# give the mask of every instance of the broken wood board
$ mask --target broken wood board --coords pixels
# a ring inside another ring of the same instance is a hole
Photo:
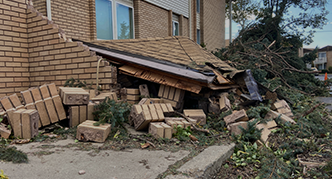
[[[247,121],[250,119],[247,116],[246,112],[243,108],[242,110],[234,112],[232,113],[234,114],[229,115],[225,117],[224,116],[224,120],[226,124],[227,125],[228,125],[232,123],[243,121]]]
[[[206,116],[203,110],[201,109],[185,109],[187,110],[183,110],[183,114],[188,117],[193,119],[197,121],[196,122],[200,125],[205,125],[206,123]]]
[[[161,72],[159,71],[156,73],[148,70],[144,70],[130,66],[125,65],[125,66],[120,67],[119,70],[128,75],[143,79],[157,83],[188,91],[198,94],[201,91],[202,87],[201,85],[198,85],[196,81],[188,79],[184,80],[184,77],[183,79],[178,76],[171,75],[166,77],[166,73]]]
[[[60,96],[62,100],[63,104],[68,105],[81,105],[88,104],[89,100],[89,93],[84,90],[85,89],[79,88],[61,87],[60,88]]]
[[[244,121],[240,122],[234,123],[228,125],[227,128],[231,133],[231,134],[238,135],[242,134],[242,129],[241,131],[240,125],[243,129],[247,129],[248,127],[248,122],[243,122]]]
[[[271,133],[271,129],[275,128],[276,126],[277,128],[277,125],[275,121],[273,120],[271,121],[269,121],[265,124],[261,123],[256,126],[256,128],[260,130],[261,129],[263,129],[261,133],[261,138],[260,140],[265,144],[267,144],[269,134]]]
[[[79,140],[85,141],[104,142],[108,136],[111,130],[111,125],[109,124],[101,124],[98,126],[94,126],[95,121],[87,120],[79,125],[78,124],[76,138]]]
[[[226,95],[222,95],[221,97],[220,95],[219,104],[220,109],[222,112],[227,111],[232,108],[231,107],[230,101],[227,97]]]

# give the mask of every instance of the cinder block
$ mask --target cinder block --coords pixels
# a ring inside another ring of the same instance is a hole
[[[197,124],[198,123],[201,125],[205,125],[206,123],[206,116],[203,110],[201,109],[185,109],[187,110],[183,110],[184,115],[190,118],[197,120]]]
[[[145,97],[148,98],[150,97],[149,92],[148,86],[145,84],[141,85],[139,85],[139,87],[140,95]]]
[[[25,110],[26,109],[22,109],[15,111],[13,114],[13,119],[11,121],[12,127],[14,134],[15,138],[16,137],[22,138],[22,123],[21,118],[22,120],[22,114]]]
[[[37,101],[35,104],[36,107],[39,114],[40,119],[42,127],[43,126],[45,126],[50,124],[50,119],[47,112],[45,105],[43,101]]]
[[[62,99],[63,103],[63,104],[68,105],[79,105],[88,104],[89,100],[89,93],[84,90],[81,88],[74,88],[60,87],[60,95]]]
[[[38,135],[38,128],[39,116],[37,110],[25,110],[22,114],[22,137],[25,139],[29,139],[34,137]]]
[[[79,106],[70,106],[69,109],[69,127],[73,127],[79,124]]]
[[[163,126],[158,123],[150,123],[149,129],[149,133],[153,136],[157,138],[163,138],[164,136],[164,130]]]
[[[59,119],[54,105],[53,100],[50,96],[49,98],[44,99],[44,102],[49,116],[51,123],[55,123],[59,121]]]
[[[57,96],[52,96],[52,99],[57,113],[59,120],[62,120],[67,118],[66,116],[66,112],[65,112],[63,104],[61,99],[59,95],[55,95]]]
[[[95,121],[92,121],[88,120],[78,126],[77,129],[77,133],[76,137],[78,140],[89,141],[100,142],[104,142],[108,136],[111,130],[111,126],[110,124],[106,124],[97,126],[94,126]]]

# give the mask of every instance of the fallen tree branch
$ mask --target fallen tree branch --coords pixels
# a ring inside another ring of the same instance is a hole
[[[178,115],[179,115],[184,118],[190,123],[194,130],[207,133],[210,133],[210,131],[206,129],[202,129],[195,126],[197,125],[191,123],[189,119],[190,119],[190,118],[181,113],[180,113],[176,111],[173,112]]]
[[[129,135],[132,137],[146,142],[153,146],[155,148],[157,147],[151,142],[147,140],[140,137],[133,135]]]
[[[304,117],[311,113],[318,107],[319,107],[319,106],[324,104],[324,102],[322,103],[320,103],[316,105],[309,110],[305,112],[305,113],[301,116]]]
[[[295,69],[287,68],[283,68],[285,69],[281,69],[284,70],[295,71],[296,72],[308,74],[321,73],[321,71],[304,71]]]

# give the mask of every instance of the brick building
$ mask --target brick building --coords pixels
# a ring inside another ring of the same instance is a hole
[[[97,14],[103,10],[97,11],[96,3],[103,0],[89,0],[71,1],[67,0],[51,1],[34,0],[34,6],[31,0],[0,0],[0,97],[16,93],[20,96],[20,92],[32,87],[42,85],[46,83],[54,83],[58,86],[62,86],[67,79],[73,78],[83,80],[90,84],[96,84],[96,74],[98,62],[102,57],[97,54],[81,42],[112,39],[137,38],[133,40],[124,40],[134,42],[141,39],[155,37],[155,41],[151,41],[152,44],[157,44],[167,36],[178,35],[185,36],[186,40],[177,40],[173,38],[166,44],[168,51],[164,51],[158,44],[151,55],[159,53],[167,56],[175,50],[171,48],[176,45],[178,50],[184,50],[183,54],[189,57],[174,57],[174,59],[189,60],[187,66],[193,66],[189,62],[204,65],[213,56],[194,43],[198,40],[206,44],[209,50],[220,47],[224,45],[223,17],[224,3],[216,0],[186,1],[178,1],[168,4],[164,1],[150,0],[120,0],[105,1],[109,4],[98,8],[105,8],[109,10],[120,8],[125,15],[118,19],[114,18],[121,11],[108,13],[108,24],[110,28],[106,29],[107,33],[98,27],[98,17],[104,18],[105,14]],[[102,85],[102,89],[110,89],[116,82],[113,75],[114,67],[107,61],[101,60],[100,65],[98,83]],[[221,23],[214,22],[212,16],[218,16],[218,12],[222,18],[213,18]],[[116,43],[121,51],[122,43]],[[182,44],[192,44],[185,48]],[[224,70],[228,72],[233,70],[228,70],[226,65]],[[77,39],[74,43],[70,38]],[[116,20],[123,23],[116,24]],[[169,61],[170,58],[160,60]],[[201,70],[206,71],[207,67]],[[131,24],[126,27],[126,23]],[[142,50],[146,49],[142,46]],[[153,57],[158,58],[158,55]]]
[[[324,69],[328,70],[330,66],[331,68],[332,66],[332,46],[328,45],[328,46],[323,47],[319,49],[318,50],[317,57],[313,62],[314,67],[315,67],[319,70],[324,70]],[[308,53],[314,50],[314,49],[307,48],[303,48],[301,52],[304,54]],[[311,65],[310,66],[311,68]]]
[[[224,46],[224,37],[225,5],[225,1],[221,0],[171,0],[167,1],[161,0],[34,0],[34,8],[53,21],[61,28],[66,30],[66,35],[71,38],[82,40],[92,40],[101,39],[105,40],[134,38],[137,39],[150,37],[183,36],[189,37],[200,44],[202,43],[206,44],[206,48],[211,51]]]

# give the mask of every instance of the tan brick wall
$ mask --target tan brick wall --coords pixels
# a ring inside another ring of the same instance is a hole
[[[331,65],[332,67],[332,51],[326,51],[327,64],[326,66],[327,70]]]
[[[59,27],[40,13],[35,10],[31,5],[27,6],[25,0],[0,0],[0,75],[1,79],[0,84],[0,96],[9,95],[13,93],[18,93],[33,86],[38,86],[47,83],[54,83],[59,86],[63,85],[67,79],[72,78],[83,80],[89,83],[96,83],[96,78],[97,62],[100,58],[93,53],[85,46],[81,43],[77,42],[71,42]],[[102,61],[100,67],[100,84],[113,84],[112,79],[109,75],[110,70],[108,62]],[[109,86],[103,85],[104,89],[109,89]]]
[[[28,49],[27,29],[26,18],[27,18],[26,11],[26,4],[25,0],[0,0],[0,80],[0,97],[16,92],[17,94],[20,90],[29,86],[29,72]]]
[[[33,5],[36,10],[39,10],[37,11],[41,13],[45,16],[47,16],[46,0],[33,0]]]
[[[136,0],[138,1],[134,1],[134,6],[135,34],[135,38],[160,37],[164,37],[168,36],[168,11],[156,6],[149,3],[141,0]]]
[[[207,45],[207,49],[210,51],[215,51],[217,47],[218,48],[221,48],[225,46],[225,1],[215,0],[201,0],[201,31],[202,35],[201,40],[203,42]]]
[[[71,38],[74,38],[84,40],[90,40],[90,27],[91,23],[90,16],[90,4],[89,0],[53,0],[51,3],[51,7],[52,19],[60,28],[65,29],[66,35]]]

